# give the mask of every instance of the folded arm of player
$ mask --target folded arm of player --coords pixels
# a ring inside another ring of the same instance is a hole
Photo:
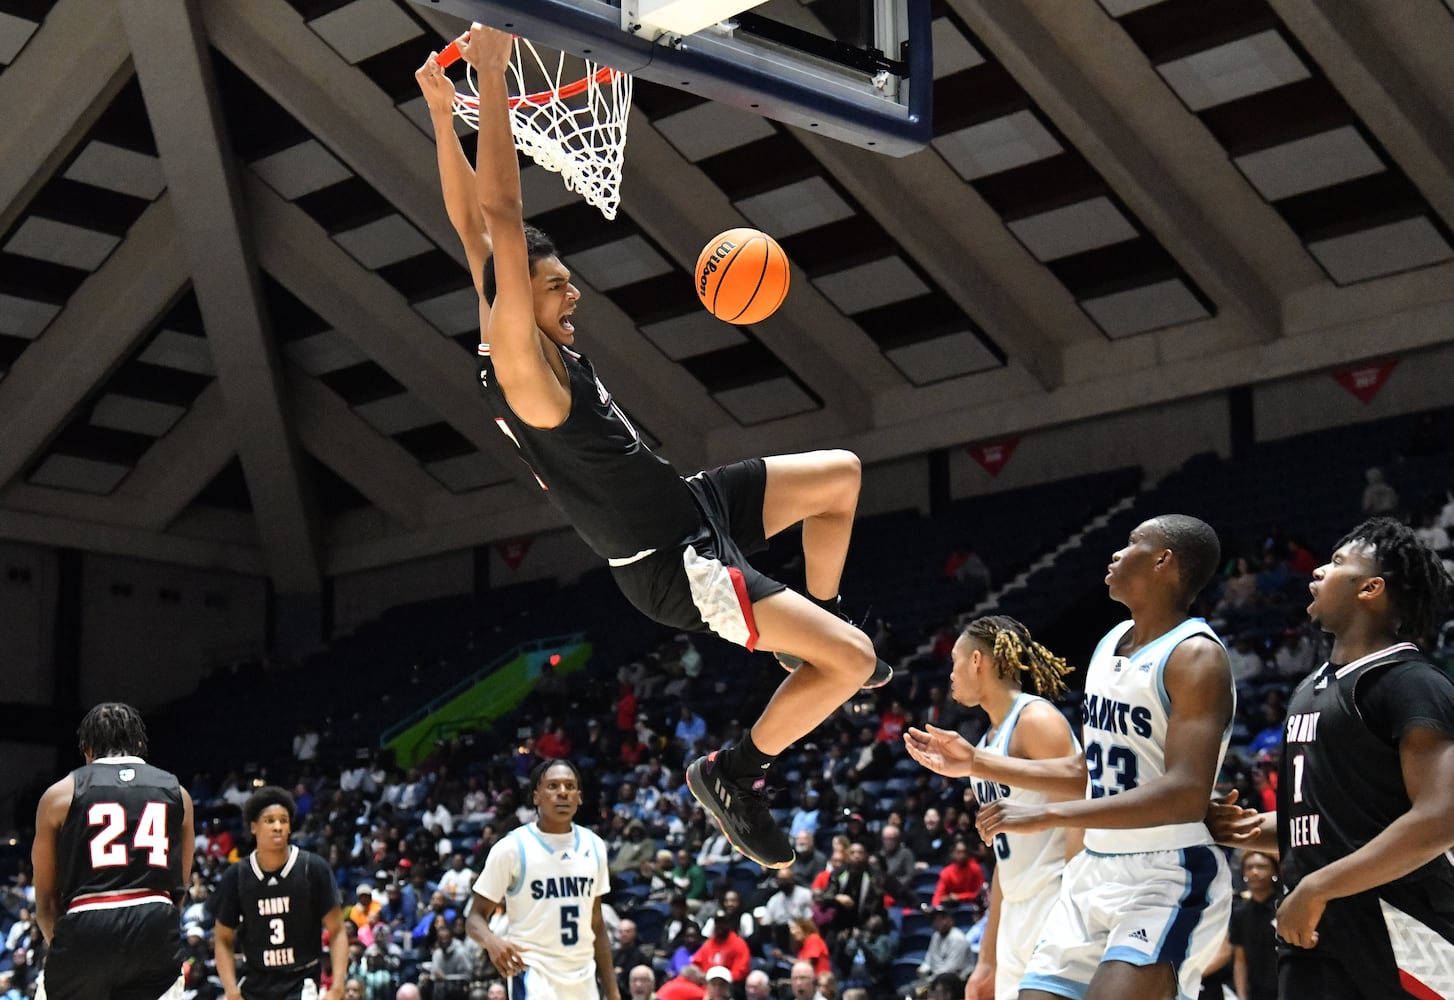
[[[1412,807],[1359,849],[1319,870],[1308,873],[1278,909],[1278,934],[1291,944],[1310,948],[1318,941],[1315,928],[1328,901],[1361,893],[1395,880],[1419,868],[1454,847],[1454,740],[1445,732],[1416,724],[1399,740],[1400,767]]]
[[[436,144],[438,167],[446,212],[462,243],[477,293],[483,296],[483,266],[490,253],[490,245],[476,191],[475,173],[469,164],[454,129],[453,101],[457,90],[438,62],[437,53],[432,53],[415,74],[428,106]]]
[[[1165,774],[1133,788],[1103,797],[1030,806],[999,800],[980,809],[976,823],[986,840],[999,832],[1032,832],[1058,826],[1109,829],[1132,829],[1203,821],[1212,792],[1222,736],[1231,720],[1234,703],[1229,663],[1222,645],[1207,637],[1193,637],[1179,644],[1164,666],[1164,681],[1171,704],[1164,751]]]
[[[491,308],[481,296],[482,334],[491,347],[491,358],[498,383],[511,409],[526,423],[539,428],[557,427],[570,413],[570,394],[543,351],[545,342],[536,325],[531,268],[523,225],[523,209],[519,167],[510,125],[504,74],[514,44],[510,34],[476,24],[459,46],[462,55],[477,71],[480,94],[479,125],[476,171],[476,195],[493,250],[496,296]]]
[[[1042,791],[1058,798],[1075,799],[1085,796],[1086,768],[1083,754],[1075,750],[1068,737],[1068,729],[1063,722],[1058,726],[1067,737],[1062,744],[1069,752],[1062,755],[1048,755],[1031,759],[995,754],[977,754],[973,745],[957,732],[927,725],[922,729],[910,726],[904,733],[905,746],[911,757],[923,766],[939,774],[953,778],[975,777],[1033,791]],[[1036,705],[1026,709],[1022,724],[1042,712],[1054,712],[1053,707]],[[1052,726],[1048,738],[1055,739],[1056,735]]]

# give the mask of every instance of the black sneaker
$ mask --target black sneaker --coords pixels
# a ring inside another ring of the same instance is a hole
[[[894,675],[893,668],[882,659],[878,659],[873,672],[862,686],[861,690],[871,690],[883,687],[891,681]],[[802,658],[786,652],[778,652],[774,654],[779,664],[789,673],[793,672],[805,662]]]
[[[747,858],[769,869],[787,868],[796,860],[796,854],[787,837],[771,814],[765,797],[761,791],[762,779],[752,782],[733,780],[723,775],[718,758],[721,750],[693,760],[686,770],[686,783],[693,796],[717,822],[728,841]]]

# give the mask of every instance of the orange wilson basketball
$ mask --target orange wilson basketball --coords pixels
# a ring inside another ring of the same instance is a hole
[[[790,269],[785,253],[771,236],[752,228],[735,228],[715,236],[703,249],[696,265],[697,292],[705,307],[718,318],[730,323],[744,325],[760,322],[770,316],[783,302],[789,287]]]

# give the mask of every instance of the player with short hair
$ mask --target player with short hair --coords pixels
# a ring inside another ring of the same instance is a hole
[[[1063,714],[1041,695],[1057,695],[1065,691],[1064,676],[1071,670],[1064,660],[1036,642],[1026,626],[1009,616],[987,616],[970,621],[951,650],[950,695],[960,705],[984,708],[992,724],[974,749],[955,732],[932,726],[906,729],[904,742],[912,758],[945,777],[969,777],[981,805],[1000,799],[1035,804],[1082,797],[1084,783],[1045,790],[1034,782],[1010,783],[995,773],[998,759],[1059,760],[1079,753],[1079,744]],[[1048,913],[1058,898],[1062,872],[1068,858],[1081,848],[1079,830],[1068,836],[1063,828],[1053,827],[1033,833],[995,835],[993,845],[997,860],[992,878],[987,923],[976,965],[964,991],[966,1000],[1013,1000]],[[1027,677],[1039,695],[1023,689]]]
[[[1454,996],[1454,684],[1423,651],[1442,620],[1450,582],[1439,558],[1405,525],[1391,518],[1371,518],[1340,538],[1329,562],[1314,570],[1308,616],[1334,639],[1328,660],[1299,683],[1287,707],[1276,814],[1242,812],[1242,826],[1218,827],[1221,840],[1281,854],[1284,895],[1278,910],[1280,996],[1329,1000],[1382,1000],[1412,996]]]
[[[1002,833],[1033,832],[1056,826],[1085,828],[1085,849],[1066,865],[1060,892],[1021,982],[1020,1000],[1195,997],[1204,971],[1225,940],[1232,900],[1229,868],[1203,820],[1230,737],[1236,694],[1224,645],[1204,621],[1188,615],[1192,602],[1214,573],[1221,553],[1216,534],[1208,524],[1187,515],[1161,515],[1139,524],[1112,558],[1106,579],[1110,596],[1127,607],[1132,617],[1113,628],[1099,643],[1087,668],[1084,741],[1089,796],[1080,800],[1032,805],[1001,798],[981,808],[976,822],[985,840]],[[1002,767],[1073,774],[1080,763],[1069,757],[1060,762],[1004,760]]]
[[[292,797],[283,787],[263,786],[246,799],[242,810],[255,844],[254,851],[225,870],[209,905],[215,915],[214,958],[228,1000],[294,1000],[317,991],[321,982],[322,930],[327,930],[332,979],[325,1000],[340,1000],[347,973],[349,948],[336,881],[328,863],[318,855],[288,843],[297,808]],[[246,962],[246,974],[239,982],[236,969],[236,950],[239,937]]]
[[[478,25],[457,46],[478,73],[480,103],[477,169],[472,176],[449,119],[454,90],[432,54],[417,74],[434,122],[445,207],[463,242],[480,297],[480,380],[498,424],[584,541],[609,563],[616,583],[634,606],[655,620],[682,631],[710,631],[749,649],[773,650],[789,672],[757,722],[735,746],[692,761],[687,785],[739,851],[768,868],[790,865],[795,854],[759,789],[772,761],[863,686],[882,686],[893,671],[876,657],[869,637],[837,614],[839,588],[860,488],[858,457],[840,450],[752,459],[684,477],[646,445],[575,344],[574,316],[581,296],[547,236],[523,222],[519,168],[508,119],[504,75],[511,51],[511,36]],[[801,523],[807,598],[759,572],[746,559],[769,538]]]
[[[32,852],[37,923],[49,946],[43,977],[45,995],[52,1000],[152,1000],[181,991],[182,948],[177,900],[189,882],[194,846],[192,800],[173,774],[146,763],[147,737],[144,722],[135,707],[113,701],[96,705],[85,715],[76,733],[84,764],[46,789],[39,801]]]
[[[600,902],[610,888],[606,845],[596,833],[573,822],[581,803],[580,773],[572,762],[556,759],[539,762],[529,777],[530,796],[539,816],[535,822],[510,831],[489,850],[482,872],[475,883],[466,931],[485,949],[498,972],[513,980],[510,992],[514,1000],[593,1000],[603,994],[607,1000],[619,1000],[619,991]],[[504,937],[490,928],[489,919],[501,906],[509,924]]]

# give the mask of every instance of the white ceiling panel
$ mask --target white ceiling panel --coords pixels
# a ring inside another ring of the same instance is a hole
[[[1053,261],[1070,255],[1132,239],[1137,236],[1136,230],[1109,198],[1103,196],[1006,223],[1008,227],[1039,261]]]
[[[895,302],[903,301],[926,293],[930,290],[901,257],[894,255],[838,272],[822,275],[813,279],[815,285],[844,315],[852,315]]]
[[[252,164],[252,169],[282,197],[292,200],[348,179],[352,174],[348,168],[316,140],[310,139],[258,160]]]
[[[509,476],[501,473],[482,453],[475,452],[423,465],[426,471],[454,493],[462,493],[507,480]]]
[[[1307,248],[1323,265],[1336,282],[1344,284],[1382,275],[1413,269],[1451,259],[1454,251],[1431,223],[1421,216],[1326,240],[1309,243]]]
[[[308,23],[314,31],[351,63],[355,63],[424,34],[423,29],[391,0],[355,0],[346,5],[312,20]],[[428,46],[423,44],[423,56],[428,54]]]
[[[1276,30],[1269,30],[1165,63],[1156,68],[1192,111],[1198,111],[1272,89],[1308,77],[1309,71]]]
[[[971,331],[961,331],[886,350],[885,355],[912,382],[919,385],[928,384],[949,378],[1000,367],[1000,362]]]
[[[435,248],[431,242],[401,215],[392,214],[354,229],[334,234],[334,239],[361,264],[370,269],[377,269],[424,253]]]
[[[98,140],[88,143],[64,174],[67,179],[148,200],[156,199],[166,186],[158,158]]]
[[[625,239],[572,253],[567,264],[573,272],[577,272],[593,287],[602,292],[673,272],[674,268],[652,245],[639,235],[633,235]]]
[[[773,135],[777,129],[764,118],[719,102],[709,101],[680,112],[656,120],[651,124],[688,160],[696,162],[717,154]]]
[[[785,375],[769,380],[714,393],[714,398],[743,425],[753,425],[816,409],[818,405],[795,381]]]
[[[40,485],[101,495],[106,495],[112,492],[131,470],[125,465],[61,454],[53,454],[46,458],[30,477],[30,482]]]
[[[5,246],[7,252],[93,272],[121,241],[120,237],[32,214],[27,218],[15,232]]]
[[[367,356],[349,341],[330,329],[314,335],[289,342],[283,346],[284,353],[305,372],[316,376],[344,368],[368,360]]]
[[[108,393],[100,398],[93,408],[90,423],[95,426],[147,435],[160,438],[186,413],[186,407],[112,393]]]
[[[1063,148],[1032,111],[1025,110],[934,138],[933,145],[966,181],[995,174],[1059,154]]]
[[[812,177],[744,199],[736,203],[738,208],[756,226],[780,239],[852,216],[856,213],[822,177]]]
[[[211,376],[215,374],[208,342],[205,337],[193,336],[170,330],[162,330],[140,356],[140,360],[148,363],[193,373]]]
[[[704,309],[641,327],[641,332],[674,361],[745,343],[746,338],[737,326],[718,320]]]
[[[1208,312],[1180,279],[1168,280],[1096,298],[1083,300],[1080,304],[1109,337],[1116,338],[1145,332],[1208,317]]]
[[[1380,172],[1387,168],[1352,125],[1337,129],[1239,157],[1235,162],[1266,200],[1273,201]]]
[[[353,407],[354,412],[382,434],[389,436],[438,422],[438,417],[411,394],[403,392]]]
[[[0,334],[22,337],[26,339],[35,339],[61,310],[61,306],[0,293]]]
[[[0,64],[8,64],[13,61],[40,25],[36,22],[0,11]]]
[[[443,295],[414,303],[414,308],[427,320],[446,335],[452,335],[479,328],[479,297],[472,285]]]
[[[978,66],[984,62],[984,58],[958,28],[947,17],[935,18],[932,24],[933,74],[936,80]]]

